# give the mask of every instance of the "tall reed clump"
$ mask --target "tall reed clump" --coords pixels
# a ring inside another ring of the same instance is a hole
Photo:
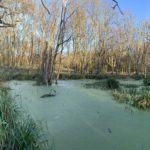
[[[147,89],[143,88],[141,89],[126,89],[114,90],[112,93],[113,96],[116,101],[123,103],[128,103],[128,104],[138,108],[141,109],[150,109],[150,91],[146,88]]]
[[[126,103],[130,100],[129,99],[127,92],[124,90],[114,90],[112,93],[112,94],[115,99],[116,100],[120,103]]]
[[[141,109],[150,109],[150,92],[149,91],[145,91],[143,92],[138,96],[134,97],[133,104],[133,106],[135,106]]]
[[[20,115],[21,112],[19,111],[18,107],[14,102],[14,101],[9,94],[6,88],[0,88],[0,150],[45,150],[50,149],[49,146],[48,141],[46,137],[43,133],[44,133],[41,126],[36,122],[28,116],[28,117],[25,118]]]

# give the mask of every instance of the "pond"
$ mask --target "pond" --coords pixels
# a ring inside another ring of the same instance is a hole
[[[50,133],[53,135],[55,144],[56,150],[150,150],[150,112],[146,111],[142,111],[137,109],[132,108],[132,111],[129,110],[125,104],[120,104],[113,100],[113,98],[111,95],[111,91],[106,91],[98,89],[87,89],[83,87],[83,84],[92,82],[92,80],[81,80],[75,81],[69,80],[71,81],[59,81],[58,85],[53,85],[53,89],[57,91],[56,97],[40,98],[43,94],[49,93],[51,87],[45,86],[33,86],[34,82],[30,81],[12,81],[8,82],[8,83],[12,90],[10,91],[12,95],[33,118],[46,122]],[[123,83],[131,83],[128,81],[123,81]],[[137,81],[137,85],[141,82]]]

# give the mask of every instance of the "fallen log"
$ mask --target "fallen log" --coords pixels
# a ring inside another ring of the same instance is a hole
[[[52,90],[51,88],[50,93],[42,95],[40,98],[43,98],[52,97],[56,96],[56,92],[53,88]]]

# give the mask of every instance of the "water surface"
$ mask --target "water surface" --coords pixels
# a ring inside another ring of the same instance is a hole
[[[34,82],[28,81],[11,81],[7,84],[12,88],[11,93],[29,114],[37,120],[41,120],[47,123],[49,130],[53,136],[55,142],[56,150],[150,150],[150,112],[142,111],[136,109],[132,109],[132,111],[126,109],[126,104],[120,104],[112,100],[111,91],[106,91],[98,89],[87,89],[83,87],[84,83],[92,82],[93,81],[81,80],[78,81],[59,81],[59,85],[53,85],[53,87],[57,92],[57,96],[49,98],[41,99],[40,96],[49,92],[51,87],[43,86],[33,86]],[[123,81],[124,84],[127,81]]]

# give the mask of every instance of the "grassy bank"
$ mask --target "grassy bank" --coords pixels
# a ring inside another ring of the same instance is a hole
[[[7,88],[6,88],[1,85],[0,88],[0,149],[3,150],[29,150],[45,150],[50,149],[48,140],[47,139],[43,129],[40,122],[36,122],[29,116],[26,116],[22,114],[21,109],[17,106],[15,102],[9,94]]]
[[[92,79],[99,80],[111,78],[120,79],[126,79],[131,78],[137,80],[139,80],[144,79],[144,75],[135,75],[135,74],[130,76],[130,77],[127,75],[120,75],[108,73],[104,74],[87,74],[73,73],[69,74],[65,73],[61,73],[60,75],[60,79],[64,80],[71,79],[77,80],[80,79]]]
[[[36,78],[40,76],[39,73],[40,72],[36,69],[30,69],[14,68],[9,68],[5,67],[7,68],[0,68],[0,79],[1,81],[16,80],[36,80]]]
[[[42,75],[41,77],[40,70],[34,69],[15,68],[9,68],[5,67],[7,68],[0,68],[0,80],[4,81],[13,80],[30,80],[41,81]],[[109,73],[105,74],[87,74],[73,73],[67,74],[69,73],[61,72],[59,78],[61,80],[71,80],[88,79],[92,79],[99,80],[111,78],[120,79],[125,79],[129,78],[129,76],[125,75],[118,75]],[[132,75],[130,78],[137,80],[143,79],[145,77],[142,75]],[[54,74],[54,78],[58,75]]]

